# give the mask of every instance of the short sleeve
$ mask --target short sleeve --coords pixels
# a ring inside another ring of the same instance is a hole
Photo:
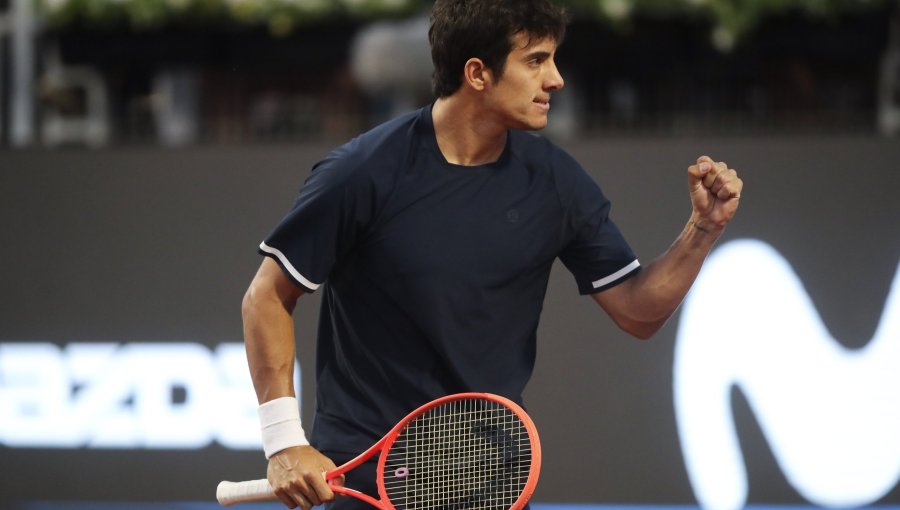
[[[563,201],[566,206],[567,228],[572,232],[560,255],[560,259],[574,276],[581,294],[591,294],[608,289],[635,275],[640,269],[640,263],[618,228],[609,216],[611,205],[597,184],[579,165],[571,174],[571,180],[567,195]]]
[[[350,165],[346,158],[334,153],[316,165],[301,189],[290,211],[260,245],[258,250],[261,254],[275,259],[289,277],[308,292],[313,292],[326,281],[333,268],[355,245],[371,220],[373,204],[373,187],[369,176],[357,166]]]

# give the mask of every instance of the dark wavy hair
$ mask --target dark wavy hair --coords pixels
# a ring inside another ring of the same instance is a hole
[[[569,18],[565,10],[550,0],[436,0],[432,11],[429,37],[434,68],[432,86],[434,95],[439,98],[450,96],[461,87],[464,65],[471,58],[478,58],[501,79],[503,74],[507,57],[512,50],[513,37],[521,32],[537,39],[552,38],[559,44],[563,42]]]

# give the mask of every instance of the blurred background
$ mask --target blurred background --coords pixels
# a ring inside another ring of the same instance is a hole
[[[534,510],[651,509],[900,508],[900,175],[900,2],[890,0],[568,0],[574,19],[557,59],[567,87],[556,95],[546,135],[577,157],[614,203],[612,215],[645,264],[667,248],[689,217],[684,170],[703,153],[728,162],[746,181],[741,210],[720,241],[686,303],[650,343],[626,338],[577,288],[563,266],[554,266],[539,330],[538,363],[525,400],[544,444],[544,464]],[[241,344],[240,300],[260,261],[254,249],[287,210],[313,164],[336,145],[390,117],[431,102],[427,0],[0,0],[0,509],[213,509],[217,481],[264,477],[255,402]],[[297,313],[299,361],[296,381],[305,423],[312,423],[317,293],[303,298]]]
[[[0,11],[0,139],[5,146],[22,147],[225,144],[343,138],[429,99],[430,59],[427,43],[428,0],[1,0]],[[610,133],[646,135],[725,134],[748,135],[787,132],[896,135],[900,127],[900,55],[897,2],[887,0],[567,0],[575,19],[558,59],[567,79],[563,108],[555,108],[554,130],[567,137]]]

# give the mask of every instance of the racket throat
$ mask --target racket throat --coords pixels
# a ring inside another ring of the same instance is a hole
[[[356,498],[372,505],[378,508],[388,508],[388,506],[368,495],[357,490],[336,485],[330,484],[330,487],[335,494],[346,496],[350,496]]]

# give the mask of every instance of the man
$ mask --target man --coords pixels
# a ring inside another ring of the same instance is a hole
[[[615,225],[608,219],[609,203],[595,183],[569,155],[545,139],[528,132],[546,127],[551,95],[565,84],[555,64],[556,49],[565,32],[565,14],[549,0],[436,0],[430,30],[436,103],[375,128],[332,152],[316,165],[289,214],[259,248],[266,256],[243,301],[243,316],[248,359],[258,398],[269,480],[284,505],[306,509],[327,501],[346,508],[366,506],[352,498],[335,498],[322,473],[353,457],[372,444],[409,411],[439,396],[464,391],[494,392],[519,401],[534,364],[537,326],[552,263],[558,257],[575,277],[581,294],[590,295],[621,329],[641,339],[655,334],[682,301],[711,247],[737,209],[742,183],[733,170],[704,156],[687,170],[692,213],[686,226],[668,251],[643,269]],[[311,447],[303,434],[291,385],[294,356],[293,310],[300,297],[321,287],[323,292],[317,353],[317,407]],[[370,465],[348,473],[347,486],[374,492],[374,468]]]

